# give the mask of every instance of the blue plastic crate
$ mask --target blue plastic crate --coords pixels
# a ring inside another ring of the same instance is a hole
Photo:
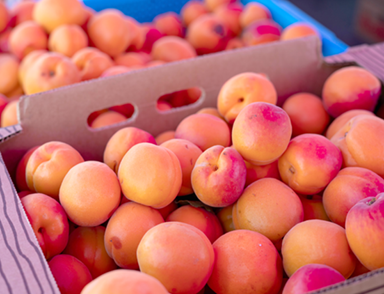
[[[348,46],[337,38],[331,31],[316,21],[291,3],[285,0],[260,0],[256,1],[252,0],[243,0],[241,1],[244,5],[250,2],[258,2],[266,6],[271,11],[273,19],[284,28],[291,24],[301,21],[307,22],[315,26],[321,34],[322,40],[322,50],[324,57],[341,53],[347,50]],[[188,2],[188,0],[112,0],[108,1],[102,0],[83,0],[84,4],[98,11],[108,8],[113,8],[118,9],[125,14],[134,18],[140,22],[151,22],[156,15],[170,11],[179,13],[184,4]]]

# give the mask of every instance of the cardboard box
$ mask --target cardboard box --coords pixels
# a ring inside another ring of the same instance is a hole
[[[332,57],[327,61],[343,63],[333,64],[326,63],[322,58],[319,41],[315,36],[280,43],[274,43],[203,56],[193,59],[167,64],[163,66],[133,71],[117,76],[94,80],[30,96],[22,97],[19,106],[19,117],[20,125],[0,129],[0,137],[3,141],[0,145],[1,158],[0,170],[0,293],[59,293],[57,287],[21,205],[11,180],[15,173],[16,166],[21,157],[29,148],[53,140],[63,141],[71,145],[81,153],[85,159],[101,160],[104,148],[108,140],[117,130],[127,126],[136,126],[156,135],[163,131],[174,129],[183,118],[204,107],[215,106],[218,93],[224,82],[234,75],[249,71],[267,73],[274,85],[278,93],[280,105],[289,96],[297,92],[306,91],[320,95],[324,81],[331,73],[355,60],[366,61],[372,71],[384,81],[383,71],[369,60],[384,56],[383,45],[373,47],[365,46],[352,50],[348,54]],[[317,292],[315,293],[384,293],[384,268]],[[132,103],[136,110],[134,116],[125,122],[95,130],[87,126],[87,116],[94,111],[123,103]],[[197,86],[204,91],[198,103],[161,113],[156,110],[156,100],[163,94]]]

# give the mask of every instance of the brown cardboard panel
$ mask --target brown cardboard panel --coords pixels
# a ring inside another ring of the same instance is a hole
[[[20,123],[22,127],[22,133],[0,145],[0,150],[12,176],[16,163],[27,149],[48,141],[57,140],[65,142],[73,146],[87,159],[101,160],[105,146],[109,138],[119,129],[126,126],[136,126],[156,135],[163,131],[175,129],[179,122],[185,117],[204,107],[215,106],[218,93],[222,85],[231,77],[240,73],[250,71],[266,73],[277,88],[280,104],[291,94],[302,91],[307,91],[320,95],[324,79],[338,67],[325,64],[321,58],[320,45],[317,37],[309,37],[283,43],[279,42],[205,56],[148,69],[139,70],[108,78],[95,80],[21,98],[19,106]],[[132,103],[136,109],[134,116],[127,121],[114,126],[93,130],[88,128],[86,121],[89,114],[96,110],[123,103]],[[156,110],[156,101],[161,95],[195,86],[200,87],[203,91],[203,97],[197,103],[162,114]]]

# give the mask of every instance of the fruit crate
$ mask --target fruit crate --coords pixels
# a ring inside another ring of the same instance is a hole
[[[352,48],[346,53],[329,57],[325,61],[321,55],[319,40],[314,36],[304,38],[287,41],[283,44],[274,43],[203,56],[188,60],[166,64],[164,66],[129,72],[124,74],[77,84],[21,98],[19,105],[19,125],[0,129],[0,211],[1,248],[0,263],[0,293],[59,293],[58,289],[22,207],[12,181],[18,161],[29,148],[53,140],[65,142],[71,145],[81,153],[85,160],[101,160],[106,143],[117,130],[129,126],[141,128],[155,135],[167,130],[175,128],[182,119],[204,107],[216,106],[218,92],[225,81],[237,74],[250,71],[266,73],[276,88],[280,102],[294,93],[305,91],[320,95],[325,80],[334,71],[355,61],[372,71],[377,77],[384,81],[384,70],[378,65],[384,61],[384,44]],[[383,268],[313,293],[347,294],[370,293],[384,293],[384,268]],[[90,129],[85,122],[89,114],[96,110],[131,102],[135,107],[135,114],[125,122],[95,130]],[[161,113],[156,110],[157,98],[167,93],[198,86],[204,92],[196,103]]]
[[[259,2],[268,8],[271,12],[273,19],[284,28],[296,22],[306,22],[311,24],[319,30],[322,40],[322,48],[323,56],[329,56],[341,53],[347,50],[348,46],[336,37],[334,33],[312,18],[288,1],[284,0],[260,0],[256,1],[252,0],[241,0],[241,3],[245,5],[250,2]],[[156,15],[170,11],[180,13],[180,12],[184,4],[188,2],[187,0],[171,0],[167,1],[159,0],[114,0],[110,1],[96,0],[83,0],[84,4],[98,11],[108,8],[113,8],[118,9],[125,14],[134,18],[140,22],[151,22]]]

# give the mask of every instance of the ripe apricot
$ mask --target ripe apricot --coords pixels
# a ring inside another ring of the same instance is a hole
[[[383,161],[384,157],[384,151],[381,147],[384,143],[384,120],[375,116],[367,115],[358,115],[349,120],[332,138],[331,140],[341,151],[343,158],[343,166],[349,167],[353,166],[366,168],[378,174],[379,176],[384,177],[384,165]]]
[[[231,205],[223,208],[217,213],[217,216],[223,228],[225,234],[226,233],[235,230],[235,229],[232,218],[232,213],[234,204]]]
[[[210,14],[206,14],[201,16],[196,19],[190,24],[186,34],[186,40],[194,47],[198,55],[213,53],[224,50],[230,38],[229,31],[226,25],[215,16]]]
[[[190,1],[188,1],[183,7],[181,10],[181,15],[184,25],[188,27],[194,20],[202,15],[207,14],[208,12],[207,8],[205,6],[202,2],[194,0]]]
[[[182,172],[182,183],[179,193],[178,191],[178,196],[182,196],[194,193],[193,192],[191,181],[191,174],[197,160],[202,153],[201,149],[199,149],[196,145],[191,142],[187,140],[181,139],[171,139],[161,144],[160,146],[164,147],[172,151],[176,155],[179,160],[181,166]]]
[[[151,59],[150,55],[143,52],[129,52],[121,54],[114,59],[116,65],[127,66],[125,67],[139,66],[143,66],[148,63]]]
[[[241,32],[242,29],[240,23],[240,16],[242,12],[243,6],[239,3],[232,3],[230,4],[221,6],[216,9],[213,14],[226,25],[229,30],[230,34],[233,36],[238,36]]]
[[[318,36],[320,40],[322,38],[321,37],[318,31],[314,27],[307,23],[303,23],[299,22],[290,25],[283,30],[281,36],[281,40],[286,40],[298,38],[313,35]]]
[[[249,2],[244,8],[240,16],[239,20],[240,24],[243,29],[247,27],[254,22],[261,20],[269,19],[273,19],[272,18],[271,14],[268,8],[261,4],[257,2]]]
[[[39,24],[34,21],[27,21],[22,23],[13,29],[10,35],[9,42],[10,51],[21,60],[31,52],[35,50],[42,50],[47,49],[48,45],[48,36],[44,30]]]
[[[48,44],[49,50],[60,53],[68,57],[71,57],[79,50],[88,46],[88,38],[86,34],[80,26],[76,25],[63,25],[58,27],[50,34]]]
[[[75,0],[42,0],[37,2],[33,11],[33,19],[43,27],[49,34],[56,28],[64,24],[69,24],[82,25],[86,20],[86,14],[81,1]]]
[[[299,195],[301,202],[303,206],[304,214],[304,220],[317,219],[323,220],[330,221],[330,220],[324,208],[323,202],[323,198],[320,194],[317,194],[313,195]]]
[[[289,231],[283,239],[282,248],[282,255],[284,270],[289,277],[293,275],[299,268],[305,265],[313,263],[327,265],[333,268],[342,274],[347,279],[354,271],[356,263],[356,259],[348,243],[344,228],[331,222],[322,220],[307,220],[296,225]]]
[[[287,113],[291,119],[292,127],[292,134],[294,137],[305,133],[309,133],[322,134],[328,125],[330,120],[330,117],[324,108],[322,101],[320,98],[310,93],[299,93],[289,97],[284,103],[282,107]]]
[[[117,269],[101,276],[86,285],[81,294],[101,294],[105,293],[122,294],[146,294],[150,293],[163,294],[168,294],[168,292],[162,284],[158,280],[147,274],[133,270],[121,269]]]
[[[38,146],[29,149],[23,156],[19,162],[17,166],[16,173],[15,182],[16,180],[16,185],[19,191],[29,190],[28,185],[26,179],[26,167],[29,159],[32,154],[38,147]]]
[[[337,117],[348,110],[357,109],[363,109],[373,111],[376,105],[381,92],[381,84],[377,77],[376,77],[366,69],[355,66],[347,66],[336,71],[328,77],[323,86],[322,95],[324,106],[328,113],[333,117]]]
[[[177,127],[175,133],[175,138],[180,139],[185,139],[190,141],[204,151],[209,148],[215,145],[220,145],[226,147],[228,147],[230,143],[230,130],[227,124],[221,119],[212,115],[208,114],[192,114],[181,121]]]
[[[64,86],[74,84],[80,82],[81,78],[80,72],[74,63],[67,57],[58,53],[53,53],[49,52],[41,55],[30,67],[27,71],[24,80],[23,88],[26,94],[30,95],[41,92],[58,88]]]
[[[247,161],[245,161],[247,172],[245,187],[249,186],[252,183],[260,179],[265,178],[274,178],[280,180],[280,176],[278,168],[278,160],[266,165],[256,165],[252,164]]]
[[[267,238],[259,233],[247,230],[234,230],[223,235],[214,242],[213,247],[215,254],[215,261],[213,270],[208,282],[209,287],[216,293],[228,294],[239,293],[249,294],[254,293],[266,294],[269,293],[278,293],[282,283],[283,272],[281,258],[272,242]]]
[[[302,204],[297,194],[290,188],[280,181],[272,178],[264,178],[253,183],[246,188],[234,206],[232,214],[236,214],[237,223],[235,225],[235,229],[246,229],[258,232],[269,238],[273,243],[283,238],[288,231],[298,223],[302,221],[304,216]],[[287,211],[286,207],[291,207]]]
[[[216,10],[219,7],[223,5],[228,5],[228,4],[236,2],[236,0],[205,0],[203,1],[207,9],[212,12]]]
[[[133,202],[129,202],[122,205],[117,209],[110,219],[106,228],[104,240],[105,248],[108,254],[115,262],[119,267],[127,269],[139,269],[138,261],[136,255],[137,248],[142,238],[148,230],[157,225],[164,222],[164,220],[160,213],[156,209]]]
[[[26,73],[28,70],[37,59],[45,53],[48,51],[46,50],[34,50],[25,57],[23,59],[20,64],[18,74],[19,83],[22,85],[24,85],[24,81],[26,74]]]
[[[182,182],[182,172],[179,160],[174,153],[167,148],[148,143],[140,143],[131,147],[120,162],[120,166],[118,170],[118,177],[121,185],[122,191],[129,200],[145,205],[151,206],[155,208],[163,208],[172,202],[176,197],[180,189]]]
[[[76,165],[83,162],[84,160],[78,151],[71,146],[65,143],[57,141],[51,141],[40,146],[33,151],[28,160],[25,171],[27,184],[30,191],[34,191],[48,195],[58,200],[59,198],[59,190],[64,178],[70,169]]]
[[[68,216],[71,221],[80,226],[97,226],[108,220],[120,203],[121,191],[119,183],[116,175],[106,164],[95,161],[86,161],[75,166],[68,172],[64,179],[60,188],[59,199]]]
[[[0,126],[3,127],[5,127],[10,126],[18,124],[17,110],[18,104],[18,98],[17,100],[13,100],[8,103],[5,107],[1,115],[1,122]]]
[[[332,121],[332,122],[328,127],[325,136],[329,139],[330,139],[352,118],[356,116],[361,114],[370,115],[374,116],[374,113],[370,111],[361,109],[353,109],[355,110],[350,110],[345,112]]]
[[[219,112],[226,120],[229,124],[233,124],[237,116],[244,107],[254,102],[267,102],[276,105],[277,101],[277,93],[273,84],[264,76],[260,74],[251,72],[246,72],[234,76],[224,83],[220,90],[217,101],[217,107]]]
[[[278,160],[278,167],[282,181],[292,188],[295,192],[307,195],[315,194],[320,192],[334,179],[341,168],[342,164],[342,155],[338,147],[329,140],[323,136],[316,134],[304,134],[296,137],[291,140],[286,150]]]
[[[12,6],[10,10],[11,17],[11,21],[13,26],[16,26],[23,22],[33,20],[33,10],[35,5],[35,1],[28,0],[26,1],[19,2]]]
[[[151,275],[160,281],[170,293],[197,293],[205,286],[212,272],[215,256],[210,242],[203,232],[189,224],[177,222],[165,222],[150,229],[141,240],[137,250],[137,258],[139,263],[140,271]]]
[[[237,116],[232,128],[232,139],[234,147],[243,157],[247,161],[256,165],[264,165],[269,164],[278,159],[284,152],[288,146],[291,137],[292,129],[291,123],[288,114],[281,108],[272,104],[264,102],[254,102],[244,107]]]
[[[103,158],[103,160],[117,175],[121,161],[125,154],[136,144],[145,142],[149,143],[156,144],[155,140],[152,135],[145,131],[135,127],[126,127],[116,132],[108,141],[105,148]]]
[[[165,12],[167,13],[160,14],[155,17],[153,21],[155,28],[159,30],[163,35],[170,36],[174,36],[183,37],[184,35],[184,31],[181,20],[180,16],[174,12]]]
[[[112,57],[117,56],[122,53],[127,49],[130,44],[132,36],[131,36],[123,13],[118,10],[114,9],[105,9],[91,17],[88,23],[88,34],[92,42],[98,49]]]
[[[70,234],[67,246],[63,253],[66,254],[71,255],[83,262],[90,272],[93,279],[94,279],[105,273],[118,268],[112,258],[108,256],[104,243],[104,239],[106,228],[102,226],[97,226],[95,227],[76,227]]]
[[[10,15],[6,6],[3,2],[0,2],[0,33],[1,33],[7,28],[9,20],[10,20]]]
[[[112,66],[103,72],[100,77],[107,77],[117,75],[128,72],[132,70],[142,68],[139,66],[131,67],[131,68],[124,66]]]
[[[170,213],[166,219],[167,223],[169,221],[186,223],[191,225],[202,231],[212,243],[223,234],[223,230],[219,221],[215,214],[201,207],[195,207],[191,205],[184,205]]]
[[[6,97],[11,92],[18,87],[19,84],[18,79],[19,61],[18,60],[14,55],[6,53],[0,53],[0,77],[1,75],[0,84],[0,94],[4,94]]]
[[[126,121],[127,118],[123,115],[117,112],[111,110],[107,110],[107,111],[102,113],[94,119],[90,126],[92,127],[90,128],[99,128],[119,123],[125,121]]]
[[[151,53],[151,57],[155,60],[160,60],[165,62],[169,62],[181,60],[188,59],[196,57],[196,52],[194,48],[185,40],[179,37],[173,36],[168,36],[161,38],[154,43],[152,49]]]
[[[280,40],[281,32],[282,29],[281,26],[272,20],[267,19],[265,20],[261,20],[254,22],[245,28],[242,33],[242,40],[246,46],[251,46],[261,44],[268,43]]]
[[[175,131],[171,130],[170,131],[166,131],[162,133],[159,134],[155,139],[157,144],[160,145],[165,142],[167,141],[175,138]]]
[[[80,50],[73,55],[72,60],[76,65],[80,72],[82,82],[83,81],[88,80],[100,77],[102,73],[106,71],[106,70],[114,65],[113,60],[106,54],[95,48],[87,47]]]

